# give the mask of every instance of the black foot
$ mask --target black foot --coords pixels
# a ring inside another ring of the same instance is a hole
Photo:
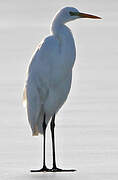
[[[56,167],[51,169],[46,168],[48,167],[44,167],[39,170],[31,170],[31,172],[73,172],[77,170],[71,169],[67,170],[65,169],[61,169]]]
[[[49,170],[46,166],[44,167],[39,170],[31,170],[31,172],[51,172],[50,168]]]
[[[67,170],[65,169],[61,169],[56,167],[54,168],[53,168],[49,171],[52,172],[73,172],[77,170],[71,169]]]

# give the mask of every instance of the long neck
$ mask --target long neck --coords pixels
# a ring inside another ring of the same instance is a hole
[[[67,62],[71,61],[70,62],[69,66],[70,64],[72,67],[75,59],[76,53],[75,45],[74,41],[73,36],[70,29],[67,27],[60,17],[59,15],[59,17],[57,16],[53,21],[51,28],[51,31],[54,36],[59,40],[60,53],[62,56],[62,57],[64,60],[65,62],[67,59]],[[67,64],[68,67],[68,63]]]
[[[51,25],[51,33],[56,36],[57,36],[58,38],[59,34],[61,28],[64,24],[60,16],[57,15],[56,18],[55,16]]]
[[[51,27],[51,33],[58,38],[61,39],[62,33],[62,29],[63,31],[64,32],[66,33],[66,32],[70,34],[72,36],[71,30],[66,26],[64,21],[63,18],[63,17],[56,15],[58,16],[54,17]]]

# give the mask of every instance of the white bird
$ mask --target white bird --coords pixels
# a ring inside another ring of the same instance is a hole
[[[43,40],[37,48],[31,59],[27,75],[27,78],[24,90],[24,101],[26,101],[27,112],[28,116],[29,123],[31,127],[33,135],[36,136],[39,134],[43,134],[44,141],[43,146],[43,165],[42,169],[38,170],[33,170],[30,172],[52,172],[75,171],[73,170],[64,170],[57,168],[56,164],[55,149],[54,133],[55,121],[55,116],[66,100],[69,93],[71,87],[72,73],[72,69],[75,61],[76,55],[76,51],[75,44],[71,30],[65,25],[67,22],[72,21],[76,19],[82,18],[86,18],[101,19],[100,17],[92,15],[79,12],[76,8],[70,7],[65,7],[58,12],[54,18],[51,25],[51,34]],[[50,120],[51,118],[51,125],[50,123],[52,139],[53,161],[53,165],[52,169],[48,169],[45,162],[45,138],[46,128]]]

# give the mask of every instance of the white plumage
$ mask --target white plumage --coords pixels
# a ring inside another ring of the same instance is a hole
[[[74,40],[71,31],[65,24],[70,21],[78,18],[84,17],[85,14],[81,13],[76,9],[71,7],[67,7],[60,10],[54,18],[51,27],[51,34],[42,41],[36,50],[31,60],[28,71],[26,83],[24,91],[24,99],[27,103],[27,107],[28,119],[34,136],[39,134],[39,133],[43,134],[43,126],[42,128],[44,114],[45,112],[46,118],[46,125],[52,116],[57,113],[66,100],[70,90],[71,86],[72,74],[72,70],[76,56],[76,52]]]
[[[69,93],[71,87],[72,75],[72,70],[76,56],[76,52],[74,40],[71,31],[65,24],[70,21],[74,20],[78,18],[89,18],[100,19],[100,17],[94,16],[89,14],[81,13],[76,9],[71,7],[66,7],[59,11],[53,20],[51,27],[51,34],[41,42],[39,46],[34,53],[30,63],[28,71],[27,78],[24,90],[24,94],[23,96],[26,103],[28,118],[32,131],[33,135],[43,134],[43,167],[38,170],[31,170],[31,172],[74,172],[74,169],[67,170],[58,168],[56,164],[55,141],[55,115],[64,103],[66,100]],[[52,145],[53,165],[51,169],[47,168],[45,155],[46,155],[45,146],[46,148],[46,128],[48,123],[51,118],[50,128],[51,132]]]

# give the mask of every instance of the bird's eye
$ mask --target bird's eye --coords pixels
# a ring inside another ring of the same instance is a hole
[[[70,11],[69,14],[72,16],[76,15],[73,13],[75,12]]]

